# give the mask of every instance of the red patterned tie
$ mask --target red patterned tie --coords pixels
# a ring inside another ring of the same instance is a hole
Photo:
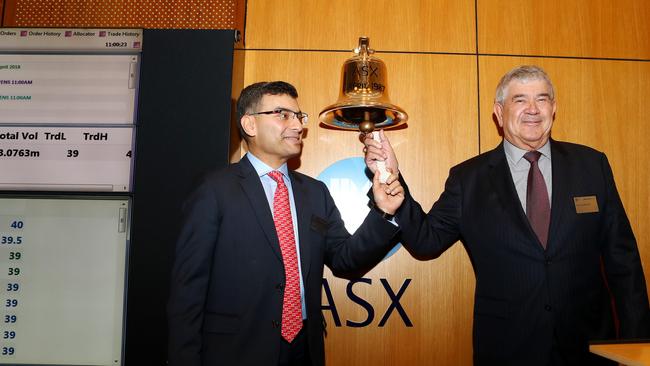
[[[273,216],[284,264],[285,276],[285,283],[283,303],[281,334],[288,342],[292,342],[302,327],[303,322],[300,292],[298,263],[294,233],[287,188],[283,180],[282,172],[277,171],[268,172],[269,177],[277,182],[277,186],[274,197],[273,208]]]
[[[545,250],[547,245],[550,218],[550,207],[547,189],[544,178],[538,166],[538,161],[541,155],[540,151],[529,151],[523,157],[530,162],[530,167],[528,175],[526,205],[526,214],[533,229],[540,241]]]

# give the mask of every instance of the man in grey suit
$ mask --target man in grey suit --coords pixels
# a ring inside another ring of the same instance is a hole
[[[369,270],[383,258],[394,244],[391,240],[398,228],[386,218],[403,202],[404,193],[395,173],[383,185],[379,181],[379,173],[374,176],[373,189],[376,204],[353,236],[349,234],[325,184],[288,168],[287,161],[301,154],[303,130],[307,115],[299,109],[297,90],[285,81],[252,83],[242,91],[237,106],[240,119],[240,133],[247,142],[248,152],[239,162],[208,175],[184,204],[182,230],[176,246],[168,306],[170,366],[324,366],[324,320],[321,310],[321,292],[324,264],[337,276],[355,276]]]
[[[428,213],[424,212],[402,183],[407,192],[405,201],[395,216],[402,233],[402,244],[418,259],[434,259],[459,240],[463,243],[472,262],[476,278],[473,333],[474,359],[476,365],[580,365],[607,364],[606,360],[588,352],[588,341],[617,338],[632,339],[650,336],[650,314],[645,280],[636,241],[616,188],[610,166],[604,154],[588,147],[550,139],[556,106],[553,85],[545,72],[537,66],[520,66],[505,74],[497,87],[494,111],[504,135],[504,141],[493,150],[483,153],[452,168],[441,196]],[[398,171],[397,161],[388,140],[383,135],[382,144],[366,138],[366,163],[374,172],[376,160],[385,160],[394,173]]]

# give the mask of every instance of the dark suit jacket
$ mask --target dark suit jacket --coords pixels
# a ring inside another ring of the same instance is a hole
[[[610,291],[615,301],[615,311],[620,320],[620,338],[648,337],[650,320],[646,286],[636,242],[615,186],[612,172],[605,155],[585,146],[551,140],[552,176],[551,220],[547,250],[543,249],[532,229],[519,201],[502,144],[495,149],[468,160],[451,169],[443,193],[427,215],[409,193],[396,218],[402,231],[402,243],[415,257],[423,259],[435,258],[459,239],[464,245],[472,262],[476,278],[473,342],[475,365],[548,365],[553,342],[571,365],[589,365],[588,340],[616,338]],[[596,196],[599,212],[577,214],[574,197]]]
[[[284,269],[271,211],[258,175],[246,157],[239,162],[210,175],[189,198],[184,207],[183,228],[177,243],[172,271],[168,310],[169,332],[169,365],[174,366],[277,366],[281,341],[280,328],[283,295]],[[359,274],[372,268],[390,249],[390,240],[398,229],[372,210],[356,233],[350,236],[326,187],[322,182],[296,172],[290,172],[297,213],[301,263],[307,314],[307,336],[313,366],[324,365],[324,320],[321,310],[321,291],[324,264],[328,265],[335,275],[342,276]]]

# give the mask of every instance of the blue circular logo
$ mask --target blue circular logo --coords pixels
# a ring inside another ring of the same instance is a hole
[[[346,229],[351,233],[355,232],[362,223],[370,210],[367,205],[368,201],[367,193],[372,185],[372,177],[371,172],[367,169],[363,158],[359,157],[354,157],[338,161],[327,167],[317,178],[319,180],[325,183],[328,188],[345,223]],[[402,245],[398,243],[395,247],[390,250],[383,260],[385,260],[394,254]]]

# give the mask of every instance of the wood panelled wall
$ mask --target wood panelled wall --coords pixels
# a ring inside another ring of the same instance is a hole
[[[650,153],[645,137],[650,124],[644,106],[650,95],[650,4],[645,0],[551,0],[547,1],[453,0],[338,0],[286,1],[251,0],[247,3],[245,44],[235,52],[238,79],[233,81],[233,96],[237,96],[243,85],[262,80],[283,79],[295,84],[299,91],[301,108],[315,118],[321,109],[337,100],[341,65],[350,56],[359,36],[366,35],[387,65],[392,101],[410,113],[408,128],[388,133],[401,161],[401,169],[416,199],[427,209],[437,199],[451,166],[496,146],[501,141],[491,112],[494,90],[501,75],[517,64],[538,64],[546,69],[557,86],[558,110],[553,135],[557,139],[586,144],[608,153],[617,184],[635,232],[648,280],[650,276],[650,165],[642,158]],[[326,346],[328,366],[369,365],[472,365],[471,337],[474,277],[471,264],[462,246],[457,244],[435,261],[422,262],[414,260],[402,249],[366,275],[373,285],[357,284],[355,293],[373,306],[376,320],[364,328],[345,327],[345,320],[359,321],[367,317],[366,310],[346,297],[346,282],[327,275],[343,326],[335,328],[331,312],[325,312],[328,328]],[[226,11],[216,5],[233,1],[176,0],[172,1],[154,0],[65,1],[5,0],[0,2],[4,26],[47,27],[93,27],[230,28],[217,20]],[[361,146],[355,133],[322,129],[317,122],[310,122],[298,170],[315,177],[336,160],[361,155]],[[414,325],[407,328],[395,312],[381,328],[377,322],[392,303],[379,281],[385,278],[395,292],[406,278],[412,280],[399,302]],[[244,1],[236,1],[237,29],[243,29]],[[233,160],[242,155],[235,135],[231,147]]]
[[[641,158],[650,153],[646,138],[649,123],[644,106],[650,95],[650,4],[645,0],[570,0],[566,1],[434,0],[284,1],[281,7],[274,1],[249,0],[247,10],[245,46],[236,51],[244,61],[244,85],[261,80],[283,79],[298,87],[301,109],[314,116],[338,98],[340,68],[361,35],[370,36],[370,43],[387,66],[391,100],[411,115],[406,129],[388,132],[400,160],[400,167],[416,199],[427,209],[438,197],[451,166],[496,146],[501,140],[491,113],[496,83],[505,72],[518,64],[536,64],[545,68],[556,85],[558,106],[553,138],[589,145],[608,154],[618,187],[635,232],[646,271],[646,281],[650,281],[650,165]],[[331,312],[324,312],[329,331],[326,340],[327,361],[330,366],[367,365],[472,365],[471,337],[474,281],[473,267],[459,242],[438,259],[426,262],[415,261],[402,249],[364,277],[372,279],[372,285],[355,285],[355,294],[369,302],[376,311],[374,323],[362,328],[345,327],[345,319],[360,321],[368,316],[363,308],[346,297],[346,282],[327,275],[343,326],[335,327]],[[315,177],[331,164],[347,157],[361,156],[362,146],[354,133],[323,129],[311,118],[298,170]],[[394,313],[383,328],[376,323],[391,303],[378,281],[386,277],[395,292],[407,277],[412,280],[400,301],[414,326],[406,327]]]

